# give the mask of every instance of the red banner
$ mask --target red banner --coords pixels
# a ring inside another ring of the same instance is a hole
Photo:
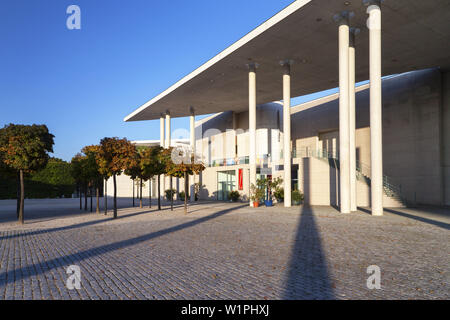
[[[243,190],[243,169],[238,169],[238,188],[239,190]]]

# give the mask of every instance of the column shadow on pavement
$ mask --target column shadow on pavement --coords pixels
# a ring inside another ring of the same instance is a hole
[[[21,281],[26,278],[32,277],[41,274],[45,268],[39,267],[42,265],[46,265],[60,267],[66,266],[66,264],[62,265],[61,262],[65,261],[69,261],[70,264],[76,264],[81,261],[113,251],[121,249],[171,233],[188,228],[193,227],[199,224],[219,217],[244,207],[248,207],[248,203],[243,205],[237,206],[219,211],[213,214],[190,221],[161,230],[129,239],[124,240],[88,249],[61,257],[57,257],[37,264],[28,265],[1,273],[0,274],[0,287],[16,281]]]
[[[302,206],[300,220],[297,229],[289,263],[288,263],[284,294],[281,299],[291,300],[308,299],[308,300],[317,299],[336,299],[330,278],[325,253],[322,247],[321,235],[318,230],[315,219],[312,207]]]

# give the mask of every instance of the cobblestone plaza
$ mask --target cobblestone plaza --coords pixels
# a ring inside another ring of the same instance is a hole
[[[79,213],[76,199],[31,200],[27,203],[26,222],[22,228],[14,222],[14,201],[3,201],[0,211],[0,299],[446,299],[450,298],[449,263],[449,219],[443,210],[386,209],[384,217],[373,217],[363,209],[353,214],[341,214],[332,207],[294,207],[250,208],[247,204],[208,202],[192,205],[188,215],[184,215],[183,208],[179,203],[172,212],[167,205],[159,212],[154,208],[125,208],[126,204],[132,200],[120,200],[123,207],[119,211],[119,219],[113,221],[111,214]],[[81,289],[66,289],[67,269],[71,265],[78,265],[81,271]],[[375,264],[381,268],[381,289],[368,289],[366,283],[369,276],[366,268]]]

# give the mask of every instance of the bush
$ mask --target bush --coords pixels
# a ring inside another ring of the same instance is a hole
[[[168,190],[165,190],[166,199],[170,201],[176,193],[176,190],[175,189],[169,190],[171,189],[166,189]]]
[[[276,198],[277,202],[283,202],[284,200],[284,188],[280,187],[282,188],[277,188],[273,193],[274,197]]]
[[[179,196],[180,200],[184,201],[185,199],[185,193],[186,192],[183,191],[179,192]]]
[[[77,188],[75,182],[70,173],[70,168],[71,164],[60,159],[54,158],[50,158],[45,168],[39,171],[26,176],[25,177],[25,198],[39,199],[40,198],[71,198],[72,195]],[[15,199],[17,196],[17,179],[15,175],[9,176],[2,175],[0,178],[0,199]]]
[[[295,205],[297,205],[301,203],[304,199],[304,195],[298,190],[293,190],[291,194],[292,203]]]
[[[250,200],[254,202],[260,202],[264,200],[265,192],[265,190],[258,186],[256,186],[253,184],[251,184],[250,189]],[[259,178],[258,180],[260,180]]]
[[[234,190],[235,191],[230,191],[229,194],[229,199],[234,202],[237,202],[238,201],[240,197],[240,193],[238,191]]]

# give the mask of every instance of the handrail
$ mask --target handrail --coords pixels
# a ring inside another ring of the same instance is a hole
[[[339,156],[326,150],[318,149],[303,148],[300,150],[293,148],[293,157],[299,158],[300,157],[312,157],[320,159],[331,159],[335,161],[337,167],[339,167]],[[383,188],[385,192],[388,196],[396,196],[403,200],[402,195],[401,185],[396,184],[390,176],[383,175]],[[357,173],[367,178],[367,179],[371,179],[371,167],[357,160],[356,163],[356,169]]]

